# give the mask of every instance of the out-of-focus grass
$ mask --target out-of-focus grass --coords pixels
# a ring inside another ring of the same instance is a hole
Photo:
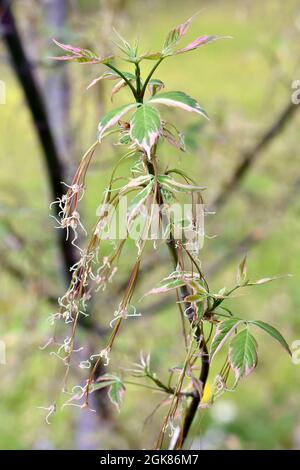
[[[207,203],[211,202],[237,161],[241,149],[255,141],[262,129],[272,121],[289,95],[288,86],[276,82],[277,66],[271,65],[267,57],[277,54],[282,58],[284,72],[289,76],[293,62],[287,50],[294,47],[289,35],[297,13],[296,2],[289,0],[283,12],[279,2],[204,2],[205,9],[195,20],[189,38],[202,34],[232,35],[233,39],[214,43],[198,51],[166,61],[157,75],[165,81],[167,89],[181,89],[197,98],[209,113],[211,120],[194,136],[201,146],[180,158],[163,150],[164,161],[177,162],[208,186]],[[204,268],[253,229],[264,230],[267,221],[273,220],[271,234],[249,254],[249,273],[253,279],[290,272],[294,277],[267,286],[249,290],[231,302],[233,312],[244,317],[267,320],[282,329],[290,343],[300,335],[298,284],[300,280],[299,253],[299,203],[296,196],[284,210],[277,213],[275,209],[293,183],[299,167],[297,148],[299,116],[264,155],[242,184],[242,188],[221,212],[207,218],[207,233],[219,237],[206,240],[202,256]],[[60,448],[75,447],[73,430],[80,411],[60,410],[49,427],[44,424],[43,413],[37,406],[48,406],[59,388],[60,367],[55,358],[38,349],[48,336],[49,328],[46,322],[51,307],[36,295],[37,278],[43,274],[37,272],[29,287],[19,286],[6,274],[1,273],[1,339],[7,343],[7,366],[0,366],[2,375],[2,398],[0,402],[0,448],[18,448],[52,446]],[[300,385],[299,370],[271,339],[258,332],[260,361],[257,371],[243,382],[238,390],[221,397],[216,412],[203,411],[194,435],[199,433],[200,445],[230,448],[287,448],[299,446],[299,425],[298,392]],[[1,76],[7,83],[7,105],[1,107],[1,155],[0,178],[3,210],[25,239],[25,248],[16,252],[15,259],[23,268],[25,254],[36,252],[49,272],[56,273],[55,242],[51,222],[47,219],[49,197],[40,152],[22,96],[9,68],[4,66]],[[184,358],[179,354],[180,322],[176,308],[172,306],[143,319],[129,319],[117,343],[111,366],[112,370],[128,366],[138,358],[139,351],[152,351],[152,365],[163,377],[168,367],[178,364]],[[152,446],[165,408],[161,410],[143,427],[142,418],[148,416],[162,397],[128,385],[124,406],[118,417],[119,425],[111,430],[99,445],[107,448]],[[143,2],[143,13],[138,11],[137,2],[131,1],[129,9],[145,49],[156,50],[162,44],[165,32],[199,8],[198,2],[173,3]],[[88,179],[88,190],[83,204],[87,225],[93,225],[95,211],[108,177],[107,160],[115,158],[117,150],[106,143],[100,150]],[[87,147],[97,123],[91,122],[97,90],[85,94],[87,102],[80,132],[80,146]],[[211,281],[214,290],[234,283],[237,260],[233,260]],[[102,324],[113,316],[112,304],[103,305],[99,299],[95,306],[95,314]],[[76,95],[86,82],[83,69],[71,66]],[[155,272],[145,277],[138,290],[142,294],[161,278],[162,272]],[[166,116],[174,116],[179,126],[184,127],[198,118],[164,110]],[[63,286],[54,273],[48,284],[62,292]],[[127,261],[134,256],[134,248],[128,248],[122,270],[126,273]],[[77,117],[80,99],[74,98],[72,114]],[[126,91],[114,100],[120,104],[128,98]],[[127,32],[129,37],[134,37],[131,24]],[[26,267],[29,273],[36,267],[31,263]],[[5,227],[1,227],[1,235],[7,236]]]

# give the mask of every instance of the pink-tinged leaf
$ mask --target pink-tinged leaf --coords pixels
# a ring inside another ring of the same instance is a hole
[[[249,332],[248,328],[246,328],[239,332],[231,341],[229,349],[229,356],[228,356],[230,365],[235,374],[236,382],[237,383],[239,379],[250,374],[254,369],[256,367],[258,358],[257,355],[257,343],[253,335]]]
[[[199,114],[209,119],[205,111],[199,104],[196,100],[185,93],[180,91],[172,91],[170,92],[159,93],[154,96],[150,98],[149,103],[154,104],[164,104],[168,106],[177,107],[189,112],[194,112]]]
[[[132,103],[134,104],[130,104],[119,107],[107,113],[101,120],[98,127],[99,135],[99,141],[102,138],[105,131],[117,123],[121,118],[124,115],[129,111],[137,106],[137,103]]]
[[[100,76],[96,78],[88,85],[87,89],[91,88],[93,86],[97,83],[102,80],[115,80],[120,79],[120,75],[115,72],[105,72]],[[122,73],[129,81],[135,80],[135,75],[132,74],[127,72],[122,72]]]
[[[61,43],[53,39],[53,42],[59,47],[65,51],[70,53],[70,55],[57,57],[52,57],[52,59],[59,60],[73,61],[81,63],[90,64],[107,63],[114,57],[112,56],[103,58],[99,57],[92,51],[85,49]]]
[[[170,130],[165,127],[163,130],[163,136],[170,144],[183,152],[184,152],[186,151],[184,137],[183,133],[177,132],[177,136],[174,136],[174,135]]]
[[[123,401],[124,395],[126,390],[124,385],[120,379],[118,379],[110,386],[108,394],[110,400],[116,407],[119,412],[120,408]]]
[[[111,95],[111,101],[113,101],[113,96],[118,93],[121,89],[127,86],[127,84],[123,79],[121,80],[112,88]]]
[[[113,100],[113,96],[119,92],[120,90],[128,85],[126,81],[123,79],[121,79],[113,88],[111,94],[111,100]],[[126,77],[129,82],[132,82],[136,80],[136,79],[135,75],[131,74],[132,73],[123,72],[124,76]]]
[[[213,36],[205,35],[195,39],[195,40],[183,48],[176,51],[173,53],[176,55],[191,51],[209,43],[215,41],[219,39],[228,39],[231,37],[227,36],[222,37],[220,36]]]
[[[49,59],[56,60],[66,61],[70,61],[74,60],[74,57],[69,55],[70,56],[50,56]]]
[[[187,32],[189,28],[194,17],[190,17],[187,21],[178,25],[169,32],[165,40],[163,47],[163,55],[168,54],[168,53],[180,40]]]
[[[82,48],[76,47],[58,42],[57,40],[53,39],[53,42],[59,47],[64,50],[68,52],[72,52],[73,54],[80,55],[82,50]]]
[[[184,271],[175,271],[161,281],[160,286],[149,291],[146,295],[156,294],[163,293],[176,289],[184,285],[189,285],[190,287],[198,289],[200,284],[197,282],[200,278],[198,274],[190,272]],[[193,282],[195,283],[193,286]]]
[[[158,92],[165,87],[164,83],[161,80],[157,79],[151,79],[148,84],[148,89],[150,93],[151,96],[153,96]]]
[[[270,277],[266,278],[263,278],[253,282],[249,282],[249,280],[246,285],[248,286],[261,285],[269,283],[275,280],[281,279],[287,277],[291,277],[291,274],[286,274],[286,275]]]
[[[152,289],[146,294],[144,295],[155,295],[163,293],[166,293],[172,290],[174,290],[183,286],[187,283],[182,279],[175,279],[171,280],[169,279],[168,281],[163,283],[160,287],[157,287]]]
[[[87,89],[91,88],[93,86],[97,83],[102,80],[115,80],[121,77],[116,73],[114,72],[105,72],[100,76],[94,79],[87,87]]]

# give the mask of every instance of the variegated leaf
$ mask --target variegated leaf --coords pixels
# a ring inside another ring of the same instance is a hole
[[[112,100],[114,95],[118,93],[121,89],[127,86],[127,82],[123,79],[121,79],[113,88],[111,94],[111,100]],[[132,82],[136,80],[135,74],[127,73],[128,72],[124,73],[125,77],[127,78],[129,82]]]
[[[100,141],[105,131],[114,125],[120,120],[122,116],[126,114],[127,112],[136,107],[136,103],[131,103],[133,104],[128,104],[114,109],[106,114],[101,120],[98,127],[99,133],[99,139]]]
[[[59,47],[68,53],[68,55],[55,57],[52,57],[52,59],[66,61],[73,61],[81,63],[92,64],[102,63],[104,64],[109,62],[114,56],[110,56],[103,58],[99,57],[97,54],[90,50],[77,47],[61,43],[53,39],[53,42]]]
[[[100,76],[94,79],[87,87],[87,89],[91,88],[93,86],[97,83],[102,80],[115,80],[120,79],[120,75],[115,72],[105,72]],[[122,72],[122,74],[128,78],[131,77],[135,78],[136,77],[132,74],[127,72]]]
[[[180,183],[168,175],[158,175],[158,180],[162,187],[163,187],[171,191],[180,192],[197,192],[206,189],[205,187],[193,185],[191,184],[186,184]]]
[[[262,278],[256,281],[248,281],[246,285],[249,286],[259,285],[263,285],[271,282],[275,280],[281,279],[287,277],[291,277],[291,274],[286,274],[286,275],[270,277],[266,278]]]
[[[250,333],[248,328],[245,328],[236,335],[232,340],[230,344],[229,351],[229,362],[232,369],[234,373],[236,378],[236,382],[241,378],[248,375],[253,371],[257,364],[258,357],[257,356],[257,343],[255,339],[251,333]]]
[[[180,150],[183,152],[187,151],[186,150],[184,136],[185,135],[177,131],[177,135],[176,136],[166,127],[164,127],[163,130],[163,136],[171,145]]]
[[[147,184],[153,180],[153,176],[149,174],[147,175],[142,175],[135,178],[131,178],[129,182],[121,188],[117,188],[116,190],[119,191],[119,195],[124,195],[129,192],[131,192],[131,190],[136,188],[140,188]]]
[[[223,346],[228,339],[229,339],[236,329],[239,324],[240,324],[240,320],[236,318],[230,318],[219,323],[217,327],[216,331],[211,343],[210,352],[210,361],[212,361],[214,357]]]
[[[193,19],[193,16],[186,21],[185,22],[180,24],[171,30],[168,34],[163,45],[163,51],[162,51],[164,55],[168,55],[171,51],[172,49],[180,40],[187,32],[190,26]]]
[[[194,112],[199,114],[209,119],[206,113],[196,100],[185,93],[180,91],[172,91],[170,92],[166,92],[160,93],[150,98],[149,103],[154,104],[164,104],[168,106],[180,108],[185,110],[189,112]]]
[[[183,48],[175,51],[174,54],[176,55],[191,51],[209,43],[215,41],[219,39],[227,39],[230,37],[228,36],[222,36],[224,37],[213,35],[206,35],[199,37]]]
[[[151,150],[153,146],[157,141],[161,133],[161,121],[159,113],[156,109],[151,106],[147,104],[142,104],[136,111],[133,116],[130,123],[130,135],[132,139],[138,146],[144,150],[150,160],[151,157]]]
[[[237,274],[237,283],[238,285],[242,285],[246,282],[247,270],[247,255],[246,255],[239,264]]]
[[[151,79],[148,84],[148,88],[151,96],[153,96],[158,92],[165,87],[164,83],[161,80],[157,79]]]
[[[119,412],[120,408],[123,401],[123,399],[125,392],[125,386],[122,381],[119,379],[110,385],[110,386],[108,394],[110,400],[116,407]]]
[[[185,285],[187,283],[182,279],[170,279],[166,281],[159,287],[154,288],[146,294],[144,295],[151,295],[169,292],[169,291],[174,290],[181,287]]]

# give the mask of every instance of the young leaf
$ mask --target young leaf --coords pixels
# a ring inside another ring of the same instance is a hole
[[[108,394],[110,401],[116,406],[118,411],[120,411],[120,407],[122,403],[125,391],[125,387],[121,380],[119,379],[118,379],[110,386]]]
[[[172,29],[168,34],[163,45],[163,52],[162,50],[163,55],[167,55],[170,54],[172,49],[180,40],[187,32],[193,19],[193,17],[192,17],[188,19],[188,20]]]
[[[230,37],[226,36],[222,36],[224,37],[218,36],[209,35],[205,35],[195,39],[195,40],[183,48],[178,50],[173,53],[176,55],[181,54],[196,49],[213,41],[220,39],[227,39]]]
[[[288,274],[287,275],[277,276],[265,278],[263,278],[253,282],[247,282],[247,286],[261,285],[269,283],[275,280],[281,279],[286,277],[290,277],[292,275]]]
[[[176,130],[177,133],[176,136],[172,133],[170,129],[168,129],[165,124],[165,126],[163,126],[163,136],[171,145],[185,153],[186,148],[185,147],[184,135]]]
[[[115,33],[118,37],[120,41],[120,43],[115,43],[118,48],[129,58],[127,59],[123,59],[133,63],[137,62],[139,58],[137,56],[138,46],[138,42],[137,40],[133,46],[131,46],[127,40],[125,40],[113,27],[113,29]]]
[[[119,380],[119,378],[112,374],[105,374],[101,376],[93,383],[92,390],[93,392],[110,386],[117,380]]]
[[[168,175],[159,175],[158,178],[157,178],[162,187],[171,191],[180,192],[198,192],[203,190],[206,189],[205,187],[188,184],[179,183],[179,182],[172,178]]]
[[[158,92],[165,87],[164,83],[161,80],[157,79],[151,79],[148,84],[148,89],[150,93],[151,96],[153,96]]]
[[[195,303],[202,302],[206,297],[206,295],[202,294],[193,294],[189,295],[184,298],[184,302],[197,302]]]
[[[180,91],[173,91],[167,92],[160,93],[150,98],[149,103],[154,104],[166,104],[164,105],[180,108],[185,110],[189,112],[194,112],[204,116],[208,119],[207,115],[203,108],[198,104],[196,100],[185,93]]]
[[[120,79],[120,75],[115,72],[105,72],[100,76],[94,79],[87,87],[87,89],[91,88],[93,86],[98,82],[101,80],[115,80]],[[122,72],[123,75],[127,77],[125,78],[131,79],[136,77],[132,74],[127,72]]]
[[[153,188],[154,181],[152,179],[149,184],[144,188],[133,198],[129,207],[128,208],[128,225],[138,214],[141,206],[143,205],[150,194]]]
[[[290,356],[291,352],[289,347],[286,341],[283,337],[279,331],[272,326],[262,321],[256,320],[252,321],[248,321],[249,324],[253,324],[257,326],[266,332],[280,343],[283,348],[287,351]]]
[[[163,56],[161,52],[156,52],[154,53],[147,53],[140,56],[140,59],[153,60],[158,60],[162,58]]]
[[[160,116],[157,110],[151,106],[144,104],[137,109],[132,118],[130,124],[130,135],[137,145],[143,149],[146,153],[149,159],[151,155],[151,150],[153,146],[157,141],[161,133],[161,121]]]
[[[257,364],[257,343],[253,335],[249,332],[248,328],[245,328],[234,337],[231,341],[229,349],[229,362],[231,367],[235,374],[236,382],[241,378],[248,375],[253,371]]]
[[[153,176],[148,174],[149,175],[142,175],[135,178],[131,178],[128,183],[121,188],[116,188],[115,190],[119,191],[119,195],[125,195],[129,190],[129,192],[133,189],[142,187],[146,184],[147,184],[153,180]]]
[[[173,280],[169,280],[161,285],[160,287],[154,288],[152,290],[145,294],[146,296],[149,295],[164,293],[168,292],[175,289],[179,288],[185,285],[186,284],[184,280],[182,279],[171,279]]]
[[[103,58],[98,57],[96,53],[87,49],[80,48],[65,44],[59,42],[54,39],[53,38],[53,42],[59,47],[70,54],[64,56],[52,57],[52,59],[58,60],[62,60],[73,61],[81,63],[92,64],[102,63],[104,64],[109,62],[114,56],[110,56]]]
[[[102,76],[97,77],[91,81],[87,87],[88,90],[90,88],[100,81],[103,80],[107,79],[108,80],[115,80],[119,78],[119,76],[117,73],[113,72],[106,72],[101,75]]]
[[[231,336],[241,322],[241,320],[237,318],[232,318],[223,321],[218,324],[214,338],[212,340],[210,350],[210,362],[213,358]]]
[[[240,285],[244,284],[246,280],[247,272],[247,264],[246,266],[247,258],[247,254],[242,260],[240,264],[239,265],[237,273],[237,284]]]
[[[128,104],[117,108],[107,113],[101,120],[98,127],[99,135],[99,139],[100,141],[105,131],[109,128],[116,124],[121,118],[124,115],[130,110],[136,107],[136,103],[132,103],[134,104]]]
[[[119,92],[122,88],[126,87],[129,84],[123,79],[121,79],[113,88],[111,94],[111,100],[115,94]],[[136,80],[136,76],[130,73],[124,73],[125,77],[127,78],[129,82],[132,82]]]

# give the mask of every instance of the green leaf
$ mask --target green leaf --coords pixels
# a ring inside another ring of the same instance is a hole
[[[253,371],[257,364],[258,357],[257,356],[257,343],[253,335],[249,332],[248,328],[246,328],[238,333],[232,340],[230,344],[229,351],[229,362],[231,367],[235,374],[236,382],[241,378],[249,375]]]
[[[111,385],[108,394],[110,401],[115,405],[118,410],[119,411],[120,411],[120,407],[122,403],[125,391],[125,387],[124,385],[120,379],[118,379]]]
[[[136,111],[133,116],[131,120],[130,131],[130,135],[133,141],[140,147],[144,150],[150,160],[151,157],[151,150],[153,146],[157,141],[161,133],[161,121],[160,116],[157,110],[151,106],[146,104],[142,104]]]
[[[133,63],[137,62],[138,57],[137,59],[138,42],[136,41],[134,45],[132,47],[127,40],[125,40],[113,27],[113,29],[115,33],[118,37],[120,42],[119,43],[115,43],[120,50],[128,57],[128,61]]]
[[[249,324],[253,324],[257,326],[266,332],[280,343],[283,348],[287,351],[290,356],[291,352],[289,347],[286,341],[279,331],[272,326],[267,323],[257,320],[253,320],[255,321],[248,321]]]
[[[185,93],[180,91],[173,91],[167,92],[160,93],[150,98],[149,103],[152,104],[166,104],[164,105],[180,108],[189,112],[194,112],[199,114],[203,116],[208,119],[208,117],[205,111],[199,104],[196,100]]]
[[[128,104],[114,109],[106,114],[101,120],[98,127],[99,135],[99,139],[100,141],[105,131],[117,123],[123,115],[124,115],[130,110],[137,106],[137,105],[138,104],[134,103],[132,104]]]
[[[210,350],[210,359],[212,362],[213,358],[231,336],[241,322],[241,320],[237,318],[232,318],[223,321],[218,324],[214,338],[212,340]]]

